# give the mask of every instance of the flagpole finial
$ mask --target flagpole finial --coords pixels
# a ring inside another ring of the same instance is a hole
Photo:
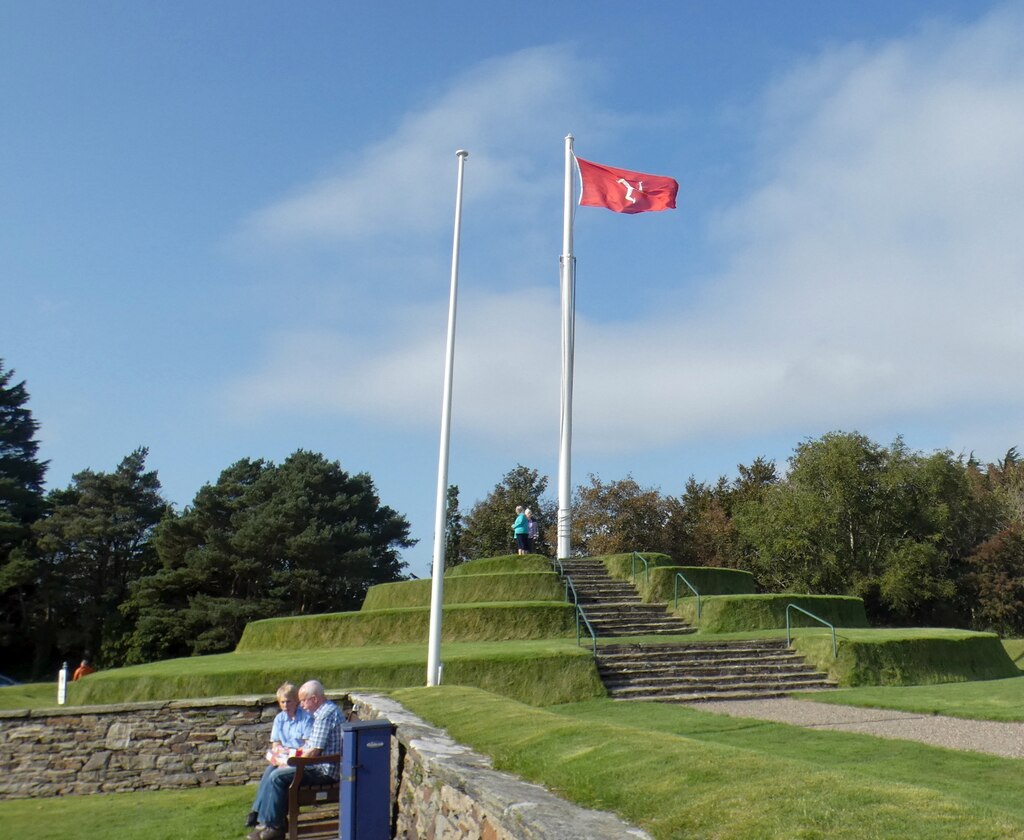
[[[469,153],[468,151],[460,149],[460,150],[455,151],[457,152],[455,153],[457,157],[464,157],[462,158],[468,157]]]
[[[565,139],[569,140],[573,140],[575,139],[573,134],[572,133],[568,133],[570,134],[567,134]]]

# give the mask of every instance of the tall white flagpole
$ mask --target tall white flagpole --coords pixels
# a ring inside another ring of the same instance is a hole
[[[565,139],[565,168],[563,234],[563,252],[561,258],[561,335],[562,357],[561,388],[561,419],[559,461],[557,541],[557,556],[562,559],[571,556],[571,451],[575,305],[574,300],[575,274],[575,259],[573,255],[573,174],[574,170],[573,135],[569,134]]]
[[[445,568],[446,518],[450,432],[457,296],[463,179],[465,159],[469,156],[466,150],[457,150],[458,164],[449,310],[439,455],[436,512],[435,518],[427,674],[427,686],[437,686],[441,681],[440,647],[443,600],[443,580]]]

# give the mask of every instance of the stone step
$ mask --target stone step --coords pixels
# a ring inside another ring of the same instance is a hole
[[[786,646],[784,641],[768,640],[754,640],[741,642],[698,642],[675,644],[647,644],[641,643],[608,645],[601,650],[602,658],[608,658],[626,656],[638,656],[654,659],[670,659],[677,657],[711,654],[738,655],[796,655]]]
[[[834,684],[821,680],[790,680],[770,681],[737,680],[733,681],[703,681],[681,682],[674,685],[660,686],[641,686],[608,687],[608,694],[615,699],[641,699],[667,697],[700,693],[705,694],[720,694],[726,692],[760,692],[785,693],[813,689],[824,689],[835,688]]]
[[[594,616],[598,617],[621,616],[630,618],[653,617],[679,621],[680,619],[670,615],[663,609],[639,603],[593,604],[579,603],[588,618]]]
[[[797,690],[826,690],[835,685],[811,667],[780,639],[738,642],[705,642],[691,644],[623,643],[602,647],[597,657],[598,672],[611,697],[617,700],[657,701],[679,703],[713,700],[778,697]],[[647,604],[641,601],[633,583],[612,578],[600,561],[563,561],[563,573],[571,579],[581,608],[598,637],[665,636],[697,631],[669,613],[665,604]]]
[[[643,679],[722,675],[739,674],[819,673],[803,662],[792,662],[763,664],[754,661],[738,664],[722,665],[715,663],[697,667],[645,667],[639,664],[635,666],[609,666],[598,663],[598,670],[603,679]]]
[[[761,690],[731,690],[729,691],[704,691],[688,692],[670,695],[656,695],[632,697],[611,697],[610,699],[620,702],[638,702],[687,703],[738,700],[768,699],[784,697],[789,693],[785,691]]]
[[[642,622],[686,624],[683,621],[662,611],[625,607],[621,609],[609,609],[601,608],[589,609],[585,604],[582,608],[588,620],[609,621]]]
[[[599,613],[607,613],[622,612],[634,614],[641,613],[646,613],[679,619],[667,612],[664,605],[645,603],[638,599],[614,600],[597,600],[588,602],[581,599],[579,603],[584,610]]]
[[[629,585],[614,584],[608,583],[596,583],[589,585],[583,585],[574,581],[574,587],[577,593],[581,595],[590,593],[605,594],[609,597],[613,597],[618,594],[634,597],[638,597],[637,589]]]
[[[762,672],[736,672],[728,674],[658,675],[637,675],[632,678],[602,680],[610,691],[613,687],[620,688],[647,687],[656,688],[697,684],[720,684],[725,685],[741,683],[769,684],[818,682],[828,682],[819,674],[812,671],[783,671],[774,673]]]
[[[592,625],[599,638],[641,636],[667,636],[686,635],[697,632],[695,628],[689,627],[641,626],[607,626],[599,628]]]
[[[771,655],[765,656],[734,654],[709,655],[688,657],[647,659],[640,657],[627,657],[623,655],[608,657],[602,652],[598,656],[598,667],[611,669],[662,668],[740,667],[749,664],[761,664],[768,666],[787,665],[791,663],[804,663],[803,658],[796,654]]]
[[[577,597],[581,599],[616,601],[614,600],[640,601],[640,598],[635,589],[628,587],[584,587],[576,586],[576,591]]]
[[[633,618],[621,617],[596,618],[588,615],[589,624],[596,629],[600,627],[607,629],[624,628],[639,628],[643,627],[662,628],[669,630],[673,629],[683,632],[695,629],[683,623],[667,620],[647,619],[640,617]]]

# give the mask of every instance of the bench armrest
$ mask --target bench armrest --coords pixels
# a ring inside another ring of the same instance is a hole
[[[306,767],[323,763],[330,763],[335,764],[341,761],[341,754],[326,754],[328,755],[304,756],[293,756],[288,758],[287,763],[288,765],[296,768],[296,772],[292,782],[289,788],[299,788]]]

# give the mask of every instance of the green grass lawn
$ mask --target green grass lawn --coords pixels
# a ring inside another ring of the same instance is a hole
[[[255,788],[246,786],[205,788],[179,791],[163,791],[0,801],[0,821],[5,836],[30,840],[111,840],[118,837],[127,840],[221,840],[244,837],[243,820],[250,807]]]
[[[841,733],[810,732],[775,724],[728,720],[682,707],[603,702],[559,709],[535,709],[467,688],[398,690],[394,695],[403,705],[450,732],[454,738],[494,757],[495,766],[546,785],[584,806],[612,810],[659,838],[872,840],[967,840],[971,838],[1019,838],[1024,836],[1024,811],[1019,794],[1019,761],[959,753]]]
[[[57,705],[57,682],[51,683],[32,683],[0,687],[0,709],[18,709],[37,708]],[[69,685],[69,690],[73,687]]]
[[[1004,648],[1014,663],[1020,668],[1024,665],[1024,639],[1003,639],[1002,642]]]
[[[1024,799],[1020,795],[1021,760],[938,748],[909,741],[890,740],[882,741],[869,735],[826,731],[702,712],[688,707],[654,703],[626,703],[603,700],[552,707],[548,710],[581,721],[627,725],[643,732],[674,735],[714,744],[748,750],[765,757],[778,757],[812,768],[820,768],[887,783],[924,788],[949,799],[998,812],[1024,826]]]
[[[838,690],[833,692],[795,695],[800,699],[818,702],[898,710],[927,714],[938,714],[970,719],[1015,722],[1024,722],[1024,675],[1003,679],[930,685],[868,687]]]

